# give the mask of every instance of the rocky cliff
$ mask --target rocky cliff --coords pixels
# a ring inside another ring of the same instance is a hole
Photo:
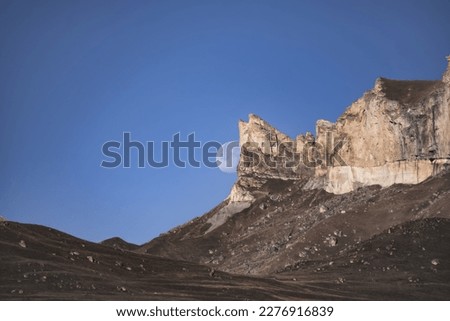
[[[378,185],[386,187],[396,184],[417,184],[440,172],[450,162],[450,55],[449,66],[441,80],[431,81],[407,81],[378,78],[373,89],[369,90],[359,99],[349,106],[339,119],[334,123],[324,120],[317,121],[315,137],[310,133],[297,136],[295,140],[282,133],[257,116],[250,114],[248,122],[239,122],[241,156],[238,171],[238,180],[234,187],[230,196],[230,201],[252,201],[250,188],[261,186],[267,178],[307,180],[304,189],[324,189],[330,193],[341,194],[349,192],[363,186]]]
[[[208,213],[170,231],[142,246],[138,251],[205,264],[231,273],[281,276],[292,270],[296,279],[310,266],[315,266],[315,271],[327,278],[335,263],[341,260],[343,269],[350,271],[344,278],[354,278],[357,283],[365,269],[371,279],[379,271],[381,279],[395,276],[390,271],[388,276],[382,273],[394,269],[409,283],[425,270],[435,272],[434,266],[429,266],[432,255],[447,260],[442,254],[433,253],[418,241],[410,242],[411,235],[402,235],[402,225],[417,226],[416,221],[426,219],[450,219],[449,205],[450,201],[450,173],[446,169],[449,162],[450,142],[450,67],[439,81],[403,81],[378,78],[374,87],[351,105],[335,123],[323,120],[317,122],[315,135],[308,133],[291,138],[281,132],[256,115],[250,115],[249,122],[239,122],[241,154],[238,170],[238,178],[228,198]],[[412,256],[411,251],[396,250],[396,244],[388,243],[373,249],[371,241],[377,238],[391,239],[391,232],[401,234],[396,242],[400,242],[403,250],[409,247],[417,252],[417,261],[426,257],[427,264],[411,268],[406,257]],[[373,257],[384,256],[377,262],[354,253],[356,249],[374,251]],[[433,235],[435,244],[440,244],[442,235]]]
[[[247,209],[262,195],[268,196],[270,192],[263,192],[262,187],[272,180],[294,181],[304,190],[323,190],[335,194],[344,194],[365,186],[378,185],[382,187],[388,187],[395,184],[417,184],[445,169],[450,164],[450,56],[448,56],[449,65],[441,81],[407,81],[378,78],[374,87],[347,108],[335,123],[319,119],[316,124],[316,136],[308,132],[293,139],[272,126],[257,115],[249,114],[249,122],[239,121],[239,143],[241,150],[240,161],[237,169],[238,177],[228,198],[218,207],[216,213],[208,218],[209,228],[205,231],[208,233],[225,223],[230,217]]]

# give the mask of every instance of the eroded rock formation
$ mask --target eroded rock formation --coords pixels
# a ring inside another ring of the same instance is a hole
[[[363,186],[378,185],[386,187],[396,184],[417,184],[438,173],[450,162],[450,66],[439,81],[408,81],[377,78],[374,87],[346,109],[342,116],[334,123],[324,120],[319,120],[316,125],[316,137],[309,133],[299,136],[294,140],[273,127],[256,115],[250,115],[248,122],[239,122],[241,154],[237,181],[230,196],[232,202],[251,202],[253,198],[251,189],[260,187],[268,178],[306,180],[305,189],[322,189],[335,194],[347,193]]]

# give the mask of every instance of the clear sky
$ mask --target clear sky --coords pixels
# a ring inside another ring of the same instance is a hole
[[[109,140],[121,140],[123,132],[130,132],[134,140],[159,142],[169,140],[178,131],[183,139],[193,132],[200,141],[216,140],[222,143],[238,139],[237,122],[251,113],[258,114],[279,129],[292,136],[313,128],[319,117],[334,121],[346,107],[372,87],[377,76],[404,79],[439,79],[446,66],[445,56],[450,54],[450,1],[364,1],[295,1],[281,0],[129,1],[46,1],[0,0],[0,215],[16,221],[46,225],[94,242],[117,235],[135,243],[142,243],[173,227],[205,213],[227,196],[236,176],[208,168],[127,168],[105,169],[100,167],[102,144]]]

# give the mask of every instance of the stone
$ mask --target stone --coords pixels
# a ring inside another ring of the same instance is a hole
[[[435,266],[439,265],[440,263],[439,259],[435,259],[437,258],[431,260],[431,264]]]
[[[27,246],[25,241],[23,240],[22,239],[19,243],[19,246],[23,247],[21,248],[26,248]]]
[[[337,246],[338,242],[338,241],[337,237],[333,236],[328,236],[325,240],[324,242],[329,246],[332,247]]]

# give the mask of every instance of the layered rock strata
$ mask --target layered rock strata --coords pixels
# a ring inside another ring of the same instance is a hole
[[[444,74],[442,80],[432,81],[407,81],[378,78],[373,89],[368,91],[350,106],[335,123],[324,120],[316,121],[316,137],[309,133],[297,136],[295,140],[282,133],[257,116],[250,114],[248,122],[239,122],[241,155],[238,171],[238,180],[229,196],[231,201],[252,201],[252,195],[249,191],[249,187],[259,187],[267,178],[288,179],[307,179],[304,189],[324,189],[329,193],[340,194],[349,192],[363,186],[378,185],[386,187],[396,184],[417,184],[438,173],[450,163],[450,66]]]

